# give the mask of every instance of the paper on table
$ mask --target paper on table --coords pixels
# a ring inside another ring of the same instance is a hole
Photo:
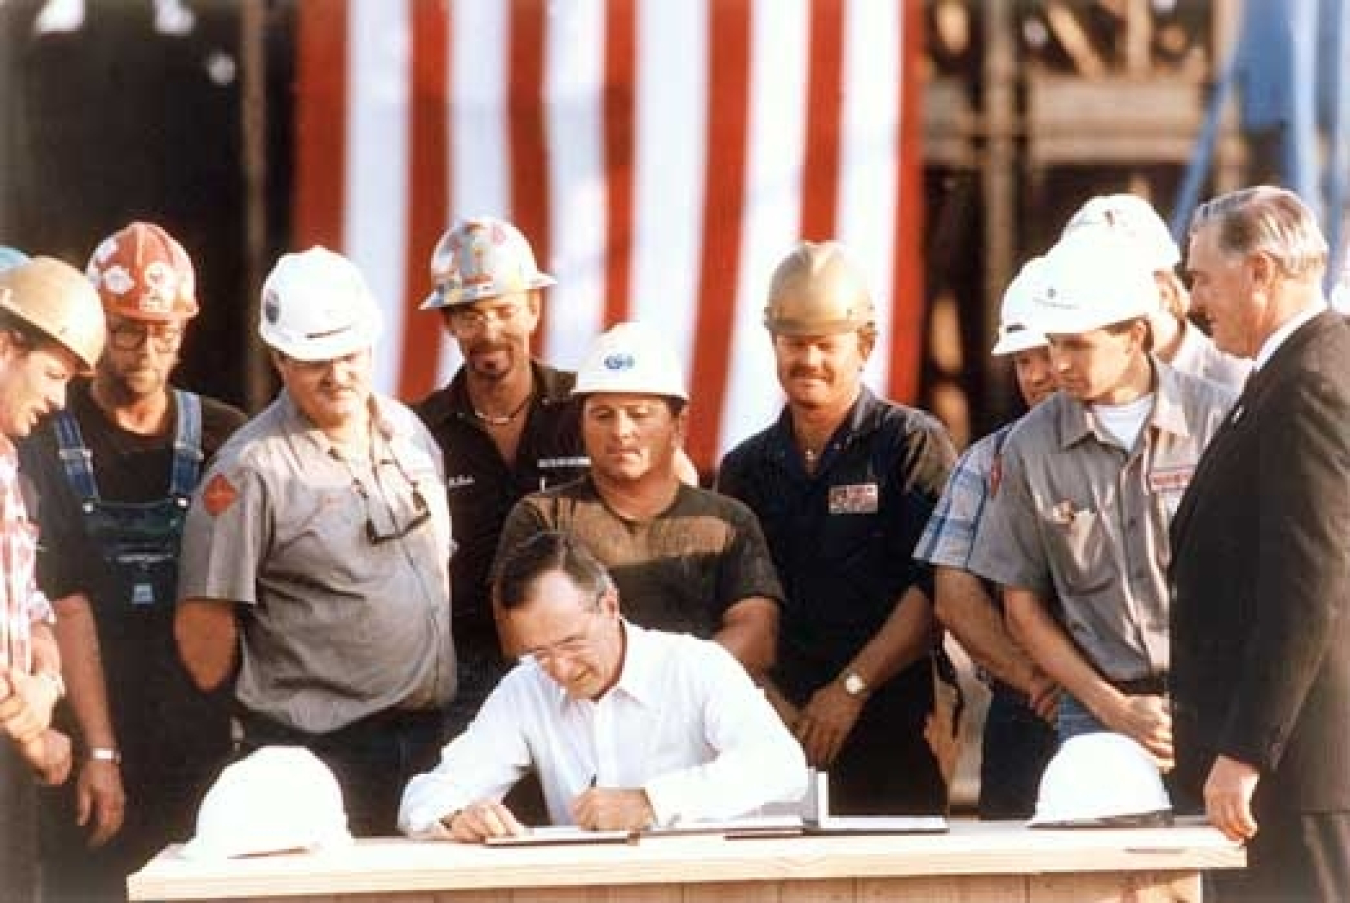
[[[517,846],[575,844],[609,844],[634,842],[638,836],[632,832],[620,830],[606,831],[587,830],[576,826],[540,826],[528,830],[525,834],[517,836],[504,836],[487,838],[484,843],[488,846]]]

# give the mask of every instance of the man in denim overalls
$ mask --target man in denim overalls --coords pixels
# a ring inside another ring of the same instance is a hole
[[[24,448],[24,464],[38,488],[44,550],[39,557],[39,576],[58,613],[57,636],[67,665],[70,705],[62,714],[79,742],[78,776],[71,786],[50,792],[43,804],[44,891],[48,899],[124,899],[124,878],[165,845],[190,833],[197,801],[230,750],[227,699],[203,695],[192,686],[177,659],[172,634],[179,542],[190,496],[197,483],[204,455],[210,455],[245,418],[234,408],[172,387],[167,380],[178,359],[186,323],[198,312],[193,265],[180,244],[159,226],[137,221],[105,239],[94,252],[87,269],[104,305],[109,341],[92,380],[72,385],[68,407]]]

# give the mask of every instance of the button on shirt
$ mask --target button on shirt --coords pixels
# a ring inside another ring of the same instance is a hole
[[[0,567],[3,571],[3,587],[0,592],[0,667],[14,667],[26,673],[32,668],[31,625],[34,621],[52,621],[54,616],[49,602],[37,587],[34,574],[37,543],[37,528],[29,519],[19,484],[17,453],[7,437],[0,436]]]
[[[539,774],[551,822],[571,825],[570,803],[590,786],[645,789],[659,826],[690,820],[734,818],[771,802],[792,802],[802,798],[807,780],[803,752],[741,666],[720,645],[684,635],[646,630],[624,621],[626,645],[620,680],[598,700],[572,698],[533,662],[518,665],[493,692],[468,730],[446,747],[436,770],[412,779],[404,794],[399,819],[401,829],[415,838],[449,838],[441,819],[475,802],[501,798],[531,767]]]
[[[450,533],[439,451],[430,435],[409,409],[389,399],[372,399],[377,434],[372,461],[347,461],[321,430],[305,419],[284,390],[271,406],[240,429],[220,451],[193,500],[185,530],[180,566],[180,598],[235,600],[247,607],[241,619],[242,659],[235,697],[250,711],[308,733],[328,733],[389,708],[431,708],[448,702],[455,689],[455,660],[451,642],[448,567]],[[429,515],[425,523],[411,527],[421,516],[414,489]],[[382,540],[372,542],[371,527]]]
[[[1002,449],[1002,481],[981,522],[969,570],[1005,586],[1029,590],[1045,601],[1059,596],[1060,621],[1088,660],[1110,680],[1134,680],[1159,675],[1168,669],[1168,532],[1172,516],[1205,446],[1219,426],[1236,396],[1218,384],[1179,372],[1155,359],[1156,395],[1154,406],[1133,450],[1127,453],[1113,441],[1086,406],[1060,391],[1015,424]]]
[[[852,410],[825,447],[815,473],[805,472],[794,439],[790,412],[786,408],[774,425],[742,442],[722,460],[717,489],[742,501],[759,517],[786,596],[781,617],[778,672],[810,673],[815,681],[830,680],[882,627],[909,586],[916,585],[932,598],[932,569],[913,558],[913,550],[947,479],[955,454],[944,428],[930,414],[879,399],[865,386]]]

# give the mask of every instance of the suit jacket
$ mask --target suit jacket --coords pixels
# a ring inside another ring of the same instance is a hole
[[[1202,457],[1172,525],[1171,686],[1178,773],[1183,788],[1198,794],[1216,755],[1221,753],[1261,769],[1257,804],[1299,811],[1350,810],[1350,501],[1350,326],[1329,311],[1298,328],[1253,377]]]

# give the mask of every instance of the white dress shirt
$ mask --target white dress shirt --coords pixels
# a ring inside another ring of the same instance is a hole
[[[525,662],[509,673],[487,699],[473,723],[443,750],[441,762],[433,771],[414,777],[403,794],[399,816],[400,829],[414,838],[449,838],[442,818],[484,798],[498,800],[532,767],[539,773],[551,822],[572,825],[571,801],[590,786],[645,789],[659,827],[690,820],[735,818],[772,802],[794,802],[803,796],[807,782],[803,751],[739,663],[718,644],[689,636],[646,630],[624,620],[626,651],[620,681],[598,700],[573,699],[537,665]]]

